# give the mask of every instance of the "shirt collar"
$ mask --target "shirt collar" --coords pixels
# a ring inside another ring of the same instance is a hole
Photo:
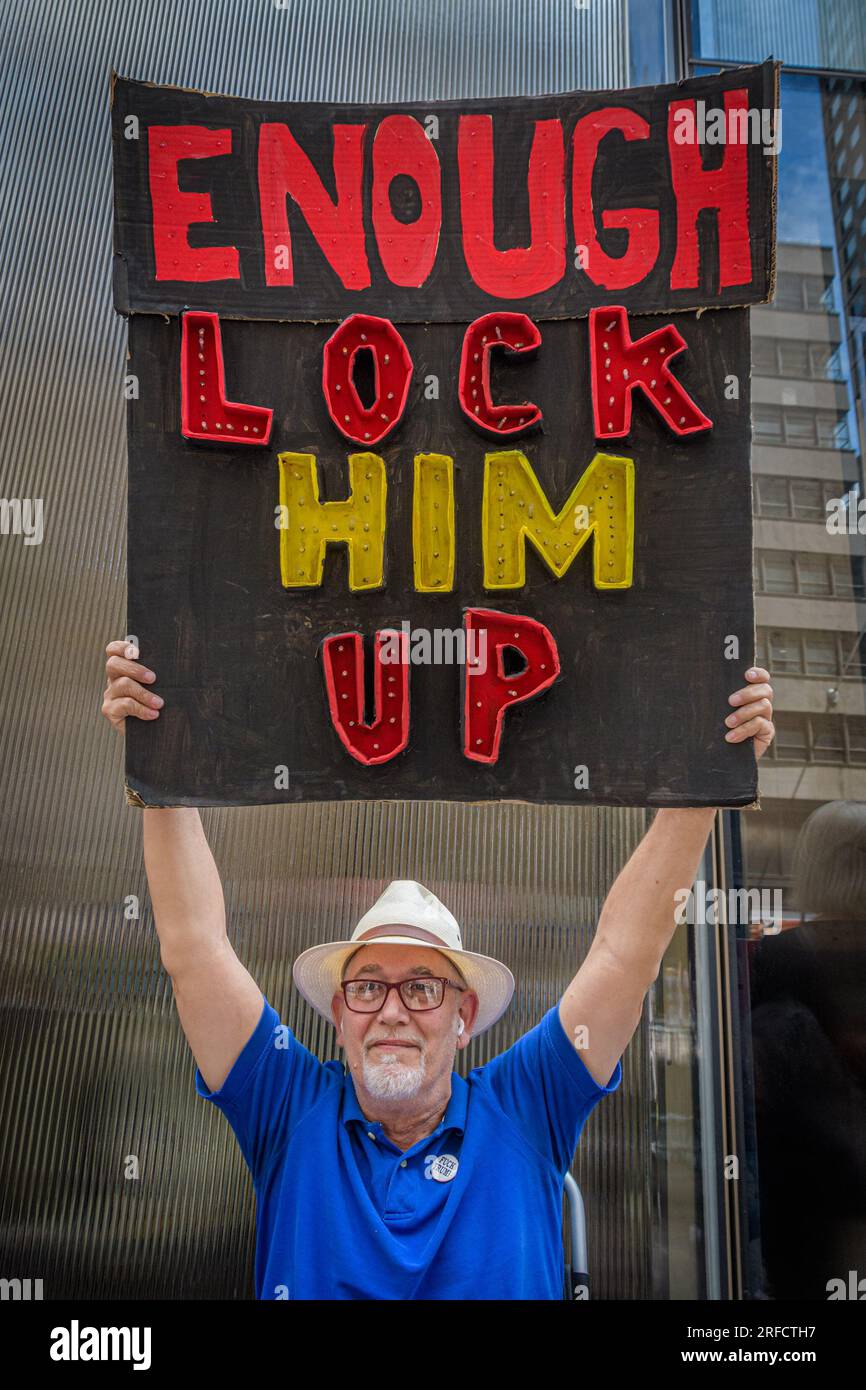
[[[435,1131],[453,1129],[463,1133],[465,1129],[468,1099],[468,1086],[465,1080],[452,1070],[451,1077],[451,1094],[443,1120]],[[378,1121],[372,1122],[365,1117],[358,1102],[353,1080],[347,1068],[344,1077],[344,1086],[342,1112],[342,1121],[345,1127],[352,1121],[360,1121],[368,1130],[381,1128]]]

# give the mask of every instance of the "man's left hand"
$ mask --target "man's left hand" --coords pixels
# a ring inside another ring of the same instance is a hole
[[[756,759],[760,758],[769,746],[775,735],[773,720],[772,690],[769,673],[762,668],[750,668],[745,674],[748,685],[734,692],[729,698],[729,704],[736,708],[725,720],[728,730],[725,736],[727,741],[734,743],[753,738]]]

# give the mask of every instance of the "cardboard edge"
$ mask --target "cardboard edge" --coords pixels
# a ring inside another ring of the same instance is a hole
[[[124,317],[129,318],[133,312],[130,305],[128,282],[128,268],[126,260],[122,253],[115,246],[113,250],[112,263],[112,306],[115,312]]]
[[[115,312],[125,317],[129,317],[130,311],[128,265],[125,255],[121,249],[117,216],[117,167],[115,157],[115,136],[113,111],[117,84],[120,77],[116,69],[112,67],[109,79],[109,121],[112,152],[112,239],[111,288],[112,306]]]
[[[423,798],[402,797],[388,798],[312,798],[308,800],[243,802],[186,797],[178,801],[162,799],[146,800],[154,793],[149,789],[143,788],[144,795],[126,782],[124,788],[127,803],[137,808],[170,809],[259,809],[278,806],[291,807],[317,805],[419,805],[444,804],[463,807],[490,808],[505,806],[529,807],[542,810],[554,808],[579,809],[637,810],[654,813],[660,810],[731,811],[760,810],[760,800],[741,804],[705,803],[690,805],[657,805],[650,803],[629,804],[603,801],[570,802],[560,801],[529,801],[518,798],[503,798],[475,800],[443,797]]]
[[[778,232],[778,186],[779,154],[768,156],[771,164],[770,210],[771,218],[771,255],[768,270],[769,276],[768,297],[762,303],[772,303],[776,293]],[[781,97],[780,93],[781,73],[782,63],[769,58],[765,65],[771,89],[770,99],[774,113],[778,111],[781,117]]]
[[[138,792],[131,788],[128,782],[124,782],[124,790],[127,804],[140,808],[144,808],[148,805],[139,794]]]
[[[245,103],[253,102],[264,107],[276,108],[295,107],[314,107],[324,111],[336,107],[350,110],[373,106],[397,113],[403,112],[408,104],[421,105],[433,111],[458,104],[468,110],[482,110],[490,102],[505,99],[532,100],[539,96],[559,97],[588,96],[595,98],[620,97],[627,92],[631,100],[655,93],[662,87],[676,93],[685,84],[705,83],[708,87],[713,80],[730,72],[764,73],[775,62],[771,57],[757,62],[738,62],[717,72],[704,72],[684,76],[668,82],[644,84],[636,87],[609,87],[603,88],[567,87],[541,93],[503,93],[463,98],[456,96],[433,98],[401,99],[390,101],[307,101],[302,99],[288,100],[261,97],[244,93],[215,91],[176,83],[158,82],[119,73],[115,74],[118,80],[141,87],[173,90],[189,94]]]
[[[293,103],[286,103],[273,99],[269,100],[235,93],[212,91],[204,88],[188,87],[178,83],[158,82],[115,72],[114,76],[116,80],[142,87],[177,91],[207,97],[244,102],[259,101],[266,105],[276,106],[285,105],[304,105],[315,104],[299,100]],[[352,103],[327,103],[323,102],[318,105],[349,105]],[[395,106],[406,106],[404,103],[390,103]]]

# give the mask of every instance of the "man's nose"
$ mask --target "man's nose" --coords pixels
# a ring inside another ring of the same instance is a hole
[[[386,1000],[380,1011],[379,1019],[387,1023],[394,1023],[408,1021],[409,1011],[401,997],[398,989],[391,989],[388,993]]]

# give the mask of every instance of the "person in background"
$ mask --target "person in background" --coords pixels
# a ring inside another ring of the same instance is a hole
[[[802,827],[795,850],[793,871],[795,902],[805,919],[777,935],[765,935],[751,950],[751,1007],[762,1236],[767,1294],[774,1299],[827,1299],[849,1284],[849,1271],[866,1278],[866,803],[836,800],[815,810]]]

